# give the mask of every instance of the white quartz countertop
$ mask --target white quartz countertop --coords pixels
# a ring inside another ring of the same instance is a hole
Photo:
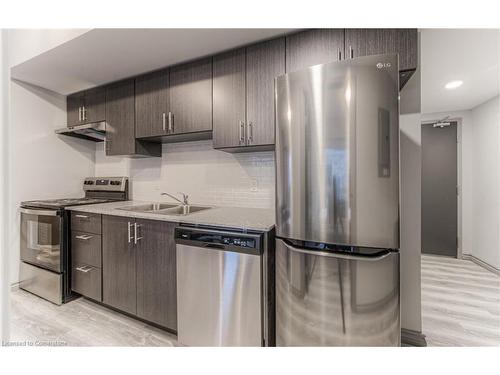
[[[168,215],[153,213],[122,210],[118,208],[159,202],[141,201],[137,201],[125,201],[87,205],[68,207],[65,209],[76,211],[100,214],[138,218],[182,223],[206,225],[255,230],[269,231],[275,226],[275,215],[273,209],[230,207],[213,207],[209,209],[192,213],[184,216],[180,215]]]

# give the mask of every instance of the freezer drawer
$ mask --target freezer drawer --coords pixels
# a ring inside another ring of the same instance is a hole
[[[57,273],[38,267],[31,265],[27,263],[21,262],[20,269],[20,288],[34,294],[58,305],[62,304],[62,281],[63,277],[62,274]]]
[[[276,239],[276,336],[277,346],[400,346],[399,255],[398,251],[371,258],[314,251],[293,246],[280,239]]]
[[[178,320],[178,339],[180,343],[191,346],[261,346],[263,342],[262,327],[261,282],[261,259],[259,255],[177,244],[177,298]]]

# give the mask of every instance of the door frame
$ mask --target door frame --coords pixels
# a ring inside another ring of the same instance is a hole
[[[448,122],[457,122],[457,190],[457,235],[458,239],[457,244],[457,259],[463,259],[462,232],[462,117],[451,117],[445,120]],[[442,117],[429,120],[421,121],[421,126],[426,125],[433,124],[442,120]],[[421,130],[422,133],[422,127]],[[422,148],[422,142],[421,145]]]

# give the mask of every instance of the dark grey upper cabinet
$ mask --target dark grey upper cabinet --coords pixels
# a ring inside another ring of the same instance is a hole
[[[108,86],[106,92],[106,155],[126,155],[135,153],[135,121],[134,117],[135,113],[134,108],[134,80],[125,80]]]
[[[416,69],[418,64],[418,54],[417,29],[347,29],[345,36],[345,45],[347,57],[355,57],[391,53],[399,53],[399,70],[402,71]]]
[[[106,89],[106,155],[152,156],[161,156],[161,145],[145,141],[136,140],[135,131],[135,88],[134,79],[129,79],[109,85]]]
[[[285,39],[281,38],[247,47],[246,55],[246,131],[247,145],[251,146],[256,145],[273,145],[275,142],[275,122],[274,99],[274,79],[280,75],[285,74]]]
[[[102,86],[97,88],[88,90],[67,96],[67,125],[70,126],[82,125],[83,124],[104,121],[105,119],[105,90]]]
[[[244,48],[215,56],[213,60],[213,144],[215,148],[237,147],[244,144],[245,140],[244,135],[246,101],[245,76],[246,53]]]
[[[286,71],[291,72],[306,68],[313,65],[322,64],[339,60],[339,56],[344,57],[344,29],[312,29],[289,35],[286,38]]]
[[[129,234],[129,225],[133,223],[134,219],[124,217],[110,216],[102,216],[102,262],[103,276],[102,280],[103,292],[103,302],[113,307],[132,314],[136,314],[136,253],[133,248],[133,242],[130,241]]]
[[[212,58],[207,58],[201,60],[172,67],[170,71],[170,105],[172,114],[170,119],[171,133],[176,134],[182,134],[195,132],[212,131]]]
[[[83,111],[84,122],[89,123],[105,121],[105,87],[98,87],[98,88],[87,90],[85,93],[85,103]]]
[[[169,71],[166,69],[137,77],[135,81],[136,86],[135,109],[136,133],[136,138],[166,135],[167,131],[167,117],[170,110],[169,97]]]
[[[137,264],[137,316],[144,319],[170,329],[177,330],[176,275],[176,251],[174,237],[174,231],[176,224],[160,221],[137,219],[139,241],[135,247]]]
[[[67,96],[67,126],[69,127],[83,124],[82,119],[82,109],[84,105],[84,93],[78,93]]]

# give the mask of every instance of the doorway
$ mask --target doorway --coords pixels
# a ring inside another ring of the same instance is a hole
[[[422,224],[422,253],[458,258],[458,209],[457,194],[458,190],[457,169],[457,121],[422,124],[422,211],[421,216]]]

